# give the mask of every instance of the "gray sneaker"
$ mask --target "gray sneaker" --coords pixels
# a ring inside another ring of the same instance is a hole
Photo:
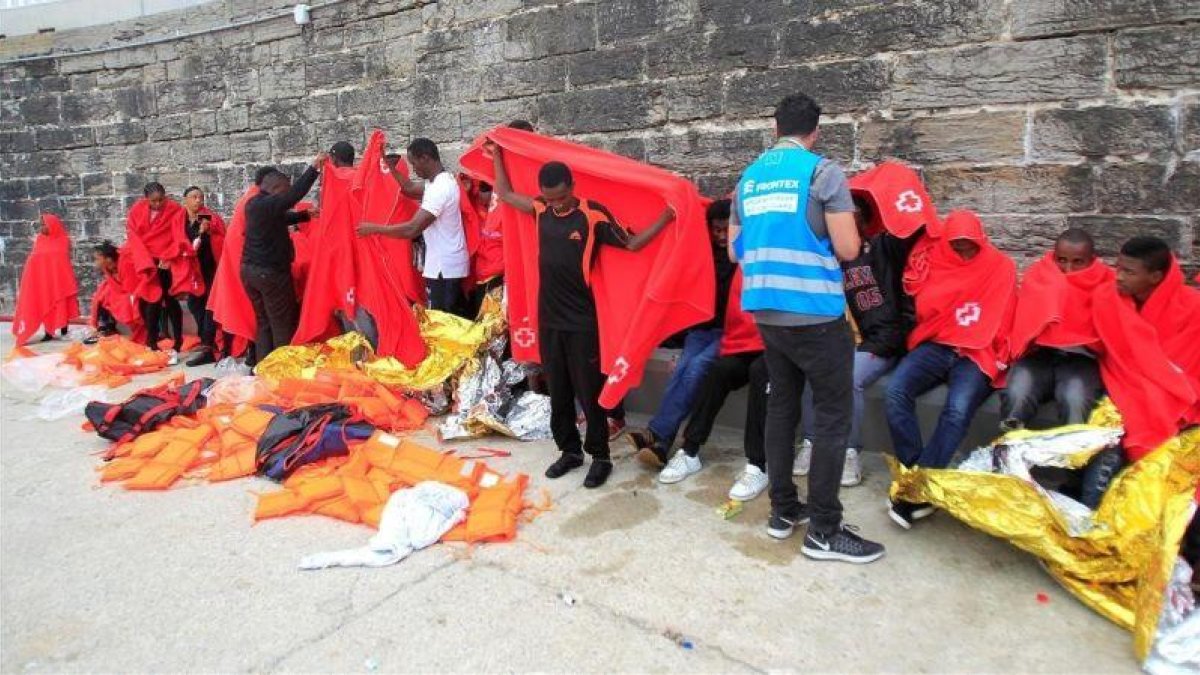
[[[865,564],[873,562],[883,557],[886,551],[884,545],[864,539],[857,534],[857,528],[848,524],[843,524],[832,534],[821,534],[810,530],[807,534],[801,550],[805,556],[817,560],[826,560],[841,561],[856,564]]]

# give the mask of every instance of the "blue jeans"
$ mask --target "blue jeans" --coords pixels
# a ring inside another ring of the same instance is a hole
[[[862,450],[862,424],[865,408],[865,390],[895,366],[897,359],[893,357],[881,357],[868,352],[856,351],[854,356],[853,377],[853,413],[850,431],[847,442],[847,448]],[[813,438],[813,428],[815,416],[813,409],[812,388],[806,385],[802,400],[802,429],[803,437],[810,440]]]
[[[952,347],[927,342],[920,345],[901,360],[890,380],[885,403],[887,419],[896,457],[903,465],[939,468],[946,468],[965,435],[976,411],[992,391],[989,378],[968,358],[959,355]],[[916,398],[942,383],[948,386],[946,401],[934,432],[927,445],[923,445],[915,406]]]
[[[670,378],[658,410],[648,427],[657,441],[668,447],[672,444],[680,427],[689,414],[705,375],[718,355],[722,333],[720,329],[691,330],[686,336],[682,353]]]

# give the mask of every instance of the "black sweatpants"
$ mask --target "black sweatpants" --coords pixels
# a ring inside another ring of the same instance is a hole
[[[442,311],[473,320],[473,316],[467,316],[462,286],[464,278],[445,278],[440,276],[436,278],[424,278],[426,288],[428,307],[432,309]]]
[[[501,274],[493,277],[482,283],[476,284],[473,289],[469,298],[467,311],[469,319],[477,320],[484,300],[489,292],[504,285],[504,278]]]
[[[729,394],[749,384],[747,405],[744,427],[744,451],[748,462],[761,470],[766,471],[764,440],[769,382],[766,362],[761,352],[750,352],[719,357],[712,363],[702,382],[690,417],[684,431],[683,449],[691,456],[698,456],[701,448],[709,438],[716,418]]]
[[[159,341],[162,337],[162,322],[165,317],[169,325],[173,340],[173,348],[177,351],[182,347],[182,308],[178,300],[170,292],[173,280],[170,270],[159,268],[157,273],[162,293],[161,299],[155,303],[139,300],[139,309],[147,330],[147,345],[152,349],[157,350]]]
[[[792,477],[796,430],[801,415],[801,397],[806,383],[812,387],[814,416],[812,461],[808,478],[808,512],[811,517],[810,530],[823,534],[831,534],[840,526],[842,514],[839,492],[853,408],[853,370],[855,346],[847,321],[840,317],[833,321],[814,325],[787,327],[758,324],[766,349],[765,356],[771,385],[765,435],[765,443],[772,512],[789,517],[797,517],[802,506]]]
[[[570,331],[543,328],[539,331],[542,363],[551,402],[551,429],[557,448],[565,454],[583,455],[584,449],[596,459],[609,460],[607,414],[597,401],[606,380],[600,369],[599,331],[593,330]],[[578,398],[586,418],[586,436],[582,443],[576,423],[575,402]]]
[[[265,358],[278,347],[290,344],[299,321],[299,308],[290,269],[275,270],[244,264],[241,269],[241,278],[255,314],[257,326],[255,345],[256,362]]]
[[[208,290],[202,296],[188,295],[187,300],[188,308],[196,324],[199,338],[202,346],[211,350],[215,350],[215,339],[217,328],[212,312],[207,309]],[[211,281],[207,281],[208,285],[211,286]]]

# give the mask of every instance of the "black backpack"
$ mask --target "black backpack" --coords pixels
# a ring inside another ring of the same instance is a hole
[[[370,436],[375,427],[367,423],[349,406],[337,403],[327,403],[308,406],[276,414],[257,443],[256,462],[257,473],[276,481],[283,481],[301,466],[329,457],[348,454],[347,443],[351,440],[362,440]]]
[[[181,414],[193,414],[206,405],[205,393],[214,382],[212,378],[201,378],[182,385],[166,384],[141,390],[122,403],[112,404],[99,401],[89,402],[85,409],[85,416],[100,436],[119,443],[133,439],[141,434],[155,429],[175,416]]]

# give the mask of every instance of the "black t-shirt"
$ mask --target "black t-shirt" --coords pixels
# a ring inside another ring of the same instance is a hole
[[[295,222],[295,218],[289,215],[290,211],[309,191],[319,176],[318,170],[310,165],[297,181],[286,191],[273,195],[261,193],[250,199],[245,206],[245,241],[242,260],[243,265],[281,271],[289,269],[294,257],[294,248],[290,237],[289,226]]]
[[[538,227],[539,253],[539,326],[556,330],[597,330],[595,298],[583,277],[584,256],[589,236],[587,216],[579,207],[564,215],[557,215],[540,198],[534,201]],[[585,205],[603,218],[594,223],[595,243],[592,248],[592,259],[585,264],[591,265],[599,245],[625,246],[628,235],[606,208],[596,202],[588,200]]]
[[[917,236],[902,240],[883,232],[866,242],[859,256],[853,260],[842,262],[846,298],[852,315],[862,337],[858,350],[882,357],[898,357],[904,354],[908,335],[914,323],[902,285],[902,276],[908,255]]]
[[[217,262],[213,249],[209,233],[200,234],[201,221],[197,219],[186,222],[185,227],[188,240],[193,242],[198,236],[201,240],[197,255],[203,277],[207,285],[211,285],[214,278]],[[208,224],[211,228],[211,220]]]

